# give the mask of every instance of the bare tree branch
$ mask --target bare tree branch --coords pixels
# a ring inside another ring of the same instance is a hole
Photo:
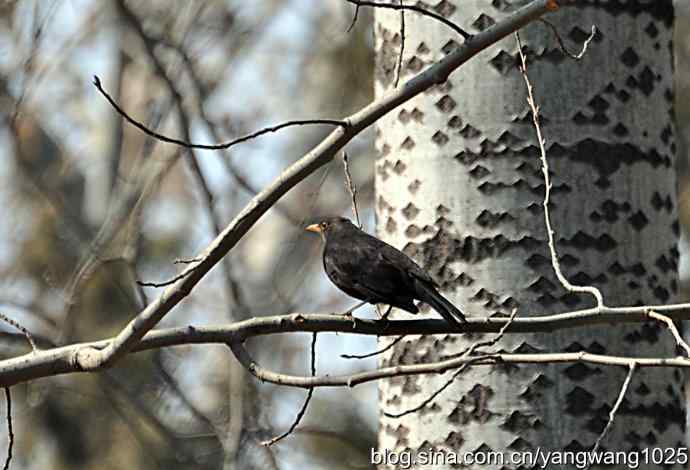
[[[234,355],[247,370],[259,380],[285,386],[300,388],[325,387],[353,387],[361,384],[386,378],[411,375],[436,374],[459,368],[466,364],[474,365],[523,364],[586,363],[629,367],[633,362],[639,367],[690,367],[690,360],[683,358],[642,358],[594,354],[584,351],[565,353],[541,353],[527,354],[493,353],[467,357],[460,357],[437,362],[409,365],[400,365],[345,375],[329,375],[309,377],[277,373],[262,367],[252,359],[240,341],[231,341],[229,345]]]
[[[614,421],[617,413],[629,387],[633,375],[637,366],[636,362],[632,361],[629,365],[628,373],[624,381],[615,404],[609,413],[608,421],[601,433],[596,440],[594,445],[590,453],[595,454],[598,450],[602,441],[608,432]],[[586,470],[588,470],[591,463],[588,463]]]
[[[24,335],[32,350],[35,351],[38,349],[30,332],[24,327],[16,321],[9,317],[1,313],[0,314],[0,320],[5,322],[12,326],[18,330]]]
[[[186,148],[195,149],[218,150],[226,149],[244,142],[251,140],[268,133],[273,133],[287,127],[309,125],[328,125],[344,127],[348,124],[344,121],[327,119],[292,120],[273,126],[267,127],[224,143],[216,144],[200,144],[167,136],[151,129],[141,122],[136,120],[117,104],[113,98],[104,90],[100,81],[99,77],[94,75],[93,80],[93,84],[112,106],[124,119],[147,135],[163,142],[177,145]]]
[[[555,25],[549,21],[542,18],[538,21],[540,21],[548,26],[552,30],[562,52],[569,57],[575,60],[581,60],[588,48],[593,39],[596,37],[597,29],[595,25],[592,25],[590,35],[584,42],[580,52],[576,54],[569,51],[565,45]]]
[[[341,354],[340,357],[344,359],[362,359],[371,357],[382,354],[387,351],[393,347],[403,339],[406,335],[401,335],[396,338],[387,345],[380,349],[370,353],[359,355],[355,355]]]
[[[551,10],[554,5],[553,0],[535,0],[505,19],[481,32],[446,56],[409,80],[403,86],[393,90],[344,120],[348,126],[339,126],[307,154],[288,168],[272,183],[253,198],[250,202],[206,249],[200,256],[201,260],[192,273],[170,286],[141,312],[102,350],[80,350],[75,359],[83,370],[94,370],[111,365],[134,348],[143,336],[151,329],[175,306],[180,302],[205,275],[214,266],[227,254],[264,213],[268,210],[290,189],[316,170],[330,161],[342,147],[363,130],[387,113],[436,84],[444,82],[449,74],[487,47]]]
[[[150,331],[127,352],[140,351],[187,344],[217,344],[240,343],[251,337],[283,333],[308,332],[326,332],[378,336],[420,335],[462,333],[484,333],[499,332],[508,322],[509,318],[468,318],[468,322],[462,325],[462,331],[451,329],[445,321],[440,319],[380,321],[330,314],[310,314],[295,313],[288,315],[258,317],[226,325],[207,327],[190,326]],[[41,350],[0,361],[0,386],[6,387],[38,378],[74,372],[94,371],[107,366],[102,364],[97,368],[84,368],[83,363],[94,365],[94,359],[88,356],[105,350],[118,340],[117,336],[109,339]],[[544,316],[514,318],[504,333],[548,332],[587,325],[603,325],[648,322],[648,310],[662,311],[676,321],[690,319],[690,304],[681,304],[635,307],[593,308]],[[690,367],[690,358],[649,358],[645,359],[616,357],[606,363],[607,356],[598,356],[593,362],[615,365],[627,365],[633,359],[642,367],[653,366],[667,366]],[[536,362],[558,362],[576,360],[577,356],[561,356],[557,354],[536,355],[500,355],[501,360]],[[348,385],[344,378],[339,385]],[[252,364],[250,358],[244,364]]]
[[[545,141],[543,137],[539,120],[539,110],[534,98],[532,86],[527,75],[527,68],[526,59],[522,49],[522,44],[518,32],[515,33],[518,47],[518,51],[521,61],[521,65],[520,69],[526,85],[527,91],[527,102],[531,110],[534,126],[538,140],[542,170],[545,186],[543,205],[544,217],[552,266],[556,276],[563,287],[568,291],[574,293],[586,293],[591,294],[594,298],[598,307],[604,306],[604,302],[603,297],[599,289],[594,286],[579,286],[571,284],[562,272],[555,245],[554,232],[552,228],[549,207],[550,197],[550,193],[552,185],[550,179],[548,162],[546,156]]]
[[[143,287],[154,287],[158,288],[167,286],[171,285],[189,275],[193,270],[187,269],[167,281],[156,282],[142,281],[138,279],[136,281],[136,285]]]
[[[356,24],[358,18],[360,5],[356,5],[352,20],[347,30],[348,33],[353,29]]]
[[[674,323],[669,317],[653,311],[651,309],[648,313],[649,317],[661,322],[665,323],[675,340],[678,347],[682,348],[684,350],[687,357],[690,357],[690,347],[686,341],[685,342]]]
[[[391,413],[384,410],[383,414],[387,417],[396,419],[423,409],[452,384],[457,378],[461,374],[472,364],[464,362],[445,383],[425,399],[418,405],[398,413]],[[517,309],[513,309],[511,315],[505,324],[495,336],[491,339],[474,343],[464,351],[456,356],[461,357],[470,357],[479,347],[489,347],[495,345],[504,335],[507,329],[515,318],[517,314]]]
[[[346,180],[346,186],[351,196],[352,208],[353,215],[355,218],[357,226],[361,229],[362,225],[359,214],[356,196],[357,196],[357,190],[356,186],[353,181],[351,174],[349,170],[349,158],[346,152],[343,152],[342,155],[343,164],[343,168]]]

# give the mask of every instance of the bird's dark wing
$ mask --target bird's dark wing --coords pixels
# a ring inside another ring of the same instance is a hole
[[[413,278],[426,282],[433,286],[438,286],[429,275],[407,255],[402,251],[383,241],[364,232],[359,231],[359,237],[366,242],[358,244],[366,249],[366,253],[362,253],[362,257],[369,259],[372,266],[376,268],[381,273],[376,277],[382,277],[387,276],[386,279],[393,279],[398,289],[401,288],[400,283],[402,282],[407,286],[411,285]]]
[[[335,285],[349,295],[371,303],[384,303],[398,307],[415,314],[418,310],[413,302],[413,294],[410,288],[409,278],[399,268],[380,257],[381,244],[372,242],[373,238],[355,243],[341,244],[329,242],[324,253],[324,267],[328,276]]]
[[[353,243],[335,250],[327,250],[324,256],[324,267],[330,279],[341,289],[350,295],[361,298],[365,298],[374,302],[384,302],[389,296],[395,292],[400,282],[400,274],[386,263],[376,262],[377,250],[370,244],[361,244]]]
[[[388,244],[381,241],[382,245],[379,252],[379,256],[389,264],[391,264],[395,266],[407,275],[429,283],[433,286],[437,285],[429,275],[429,274],[420,267],[408,256],[403,252]]]
[[[382,241],[378,248],[381,261],[383,261],[378,264],[392,267],[400,271],[400,276],[405,278],[404,284],[410,293],[414,293],[414,298],[421,300],[430,305],[452,325],[459,326],[461,322],[466,322],[465,315],[436,290],[437,285],[429,275],[410,258],[402,252]]]

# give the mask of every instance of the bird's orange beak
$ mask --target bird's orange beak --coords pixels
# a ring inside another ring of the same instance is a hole
[[[322,233],[322,230],[320,225],[318,224],[312,224],[304,228],[306,229],[304,230],[316,233]]]

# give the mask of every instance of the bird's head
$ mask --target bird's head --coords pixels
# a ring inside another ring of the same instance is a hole
[[[349,219],[342,217],[328,217],[317,223],[312,224],[305,227],[305,230],[320,234],[325,240],[328,235],[340,230],[351,226],[354,227]]]

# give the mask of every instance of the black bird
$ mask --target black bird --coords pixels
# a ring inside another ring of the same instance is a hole
[[[414,314],[420,312],[413,300],[420,300],[430,305],[451,325],[458,326],[466,320],[462,312],[441,295],[431,277],[403,252],[357,228],[350,220],[342,217],[329,217],[319,223],[307,226],[306,230],[320,234],[325,242],[323,257],[324,268],[331,281],[340,289],[349,295],[372,304],[380,303],[399,308]]]

